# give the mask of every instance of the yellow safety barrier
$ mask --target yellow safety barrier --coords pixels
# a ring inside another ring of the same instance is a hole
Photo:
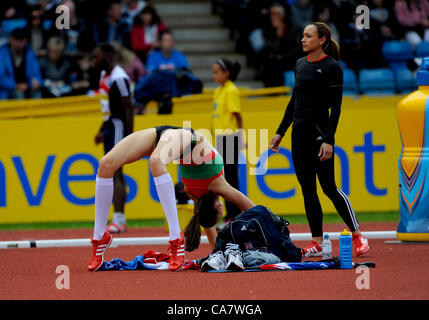
[[[102,122],[102,116],[96,98],[75,97],[56,99],[42,99],[29,106],[27,101],[5,101],[0,103],[0,136],[3,137],[0,150],[0,223],[40,222],[49,221],[93,221],[95,176],[103,150],[102,145],[94,146],[94,137]],[[336,137],[336,183],[349,198],[355,211],[380,211],[398,210],[398,159],[401,148],[396,115],[396,107],[402,96],[344,98],[341,117]],[[285,95],[261,96],[261,90],[256,96],[243,95],[243,121],[248,139],[255,139],[243,153],[242,158],[247,160],[240,165],[240,188],[254,203],[265,205],[278,214],[304,214],[303,201],[292,163],[289,130],[281,144],[280,153],[274,154],[269,150],[268,143],[277,128],[290,97]],[[124,167],[127,185],[127,196],[126,213],[129,219],[162,218],[163,214],[150,173],[147,158]],[[206,98],[195,96],[178,98],[182,102],[176,104],[171,115],[148,114],[135,117],[135,131],[163,124],[182,126],[185,122],[197,130],[211,127],[212,100],[206,94]],[[322,206],[325,212],[336,212],[331,203],[320,190]],[[167,167],[175,183],[179,179],[177,165],[173,163]],[[88,108],[88,112],[83,112],[84,107]],[[80,108],[81,112],[72,112]]]
[[[0,119],[9,119],[32,118],[48,117],[67,116],[98,115],[100,112],[100,106],[99,97],[78,96],[72,97],[54,98],[38,99],[8,100],[0,101]],[[211,112],[212,108],[213,95],[213,91],[206,89],[204,93],[173,98],[174,113]],[[287,87],[277,87],[275,88],[266,88],[258,89],[240,88],[240,93],[245,106],[248,98],[255,97],[262,97],[277,94],[286,94],[291,90]],[[157,104],[151,101],[146,108],[146,113],[157,113]]]
[[[28,118],[53,117],[75,115],[84,115],[100,113],[100,102],[98,97],[78,96],[74,97],[56,98],[36,99],[10,100],[0,101],[0,119],[13,119]]]

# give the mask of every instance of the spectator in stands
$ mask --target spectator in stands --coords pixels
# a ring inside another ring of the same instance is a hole
[[[25,12],[15,1],[11,0],[2,0],[0,6],[0,46],[8,42],[8,38],[12,30],[19,28],[25,27],[27,23],[26,21]]]
[[[199,93],[202,91],[202,82],[193,75],[190,69],[186,56],[174,48],[175,44],[173,34],[169,31],[165,31],[160,34],[160,49],[156,50],[149,55],[146,66],[148,74],[140,79],[135,88],[135,97],[137,102],[143,105],[152,100],[158,101],[158,113],[171,113],[172,107],[172,97],[177,97],[188,94]],[[141,112],[144,110],[141,107]]]
[[[59,29],[53,24],[50,30],[50,37],[54,36],[58,36],[62,37],[65,43],[65,47],[64,52],[67,55],[77,55],[79,52],[78,44],[79,36],[85,29],[85,22],[83,19],[79,18],[76,12],[76,3],[72,0],[64,0],[61,4],[69,8],[70,28]]]
[[[38,5],[40,6],[42,14],[42,27],[47,31],[53,26],[55,26],[55,20],[57,19],[58,15],[56,12],[57,5],[61,5],[62,0],[49,0],[51,1],[43,0],[39,0],[29,1],[27,0],[27,3],[29,6]]]
[[[40,58],[40,66],[44,82],[43,92],[45,97],[58,97],[70,93],[71,89],[71,79],[72,63],[64,56],[65,44],[64,40],[60,37],[52,37],[48,40],[47,47],[47,55]]]
[[[259,73],[266,87],[280,86],[284,85],[283,72],[287,70],[293,70],[296,60],[303,53],[299,51],[300,30],[296,25],[290,21],[289,15],[285,11],[285,7],[275,4],[270,9],[270,27],[263,31],[264,41],[264,47],[256,60],[259,61],[260,68]]]
[[[415,48],[420,42],[425,41],[429,41],[429,5],[427,0],[396,0],[395,5],[395,10],[396,16],[400,24],[405,31],[405,39]]]
[[[111,44],[115,50],[117,55],[119,65],[125,70],[130,79],[131,85],[133,85],[138,82],[139,79],[146,74],[146,70],[143,64],[134,52],[122,46],[116,42],[112,42]]]
[[[29,43],[36,56],[38,56],[46,54],[46,47],[45,49],[46,43],[47,35],[46,31],[42,28],[42,10],[40,5],[36,5],[31,7],[29,13],[27,25],[29,30]]]
[[[264,29],[270,26],[270,8],[274,2],[273,0],[249,0],[247,6],[245,22],[245,27],[248,27],[249,33],[253,30],[258,29]],[[285,7],[289,7],[286,4]]]
[[[307,25],[312,22],[312,20],[314,13],[314,4],[309,0],[298,0],[292,5],[291,10],[291,21],[301,29],[302,29]]]
[[[128,25],[129,29],[130,27],[130,30],[134,23],[135,19],[141,12],[145,7],[146,6],[146,2],[145,1],[137,0],[123,0],[122,9],[122,16],[124,20]]]
[[[363,68],[374,68],[387,67],[386,63],[383,59],[382,54],[383,37],[379,28],[374,27],[367,29],[363,28],[363,29],[357,27],[355,20],[358,18],[359,14],[354,14],[353,19],[347,26],[342,28],[341,32],[342,46],[341,57],[346,63],[348,67],[358,73]],[[370,18],[370,27],[377,24]]]
[[[356,2],[353,0],[332,0],[332,19],[338,30],[340,34],[341,42],[343,35],[343,30],[348,28],[349,24],[352,22],[352,18],[357,6]]]
[[[42,78],[38,61],[33,51],[28,43],[28,36],[24,28],[14,29],[9,37],[9,42],[0,47],[0,99],[6,99],[10,98],[21,99],[29,97],[37,98],[41,98],[41,90]]]
[[[393,24],[394,26],[394,15],[391,11],[385,4],[385,0],[371,0],[370,5],[370,13],[372,20],[376,23],[376,27],[380,29],[382,36],[384,40],[392,40],[395,38]]]
[[[331,7],[325,4],[318,6],[315,7],[314,12],[314,18],[312,21],[324,22],[325,23],[330,27],[331,31],[331,36],[335,41],[340,42],[340,36],[336,26],[331,19]]]
[[[100,88],[100,70],[94,66],[93,59],[90,53],[83,53],[75,58],[77,58],[76,63],[73,63],[73,68],[71,76],[71,84],[72,90],[70,95],[87,95],[92,96],[98,93]]]
[[[17,5],[17,4],[15,0],[2,0],[2,4],[0,7],[0,21],[10,19],[15,19],[24,18],[24,8],[21,3],[21,5]]]
[[[15,13],[15,8],[14,8],[12,0],[5,0],[0,8],[0,21],[7,19],[12,15]]]
[[[146,63],[148,55],[150,51],[159,47],[158,37],[160,33],[166,31],[167,28],[160,18],[155,10],[152,6],[146,6],[142,11],[137,18],[135,23],[131,31],[131,47],[134,52],[136,52],[139,57],[143,63]]]
[[[87,26],[80,36],[78,46],[82,51],[89,52],[98,44],[107,42],[116,41],[125,47],[130,48],[130,36],[128,26],[122,19],[122,8],[121,3],[117,0],[116,0],[109,3],[107,9],[105,17],[101,17],[97,19],[92,23]]]
[[[247,53],[249,44],[247,40],[250,32],[254,29],[261,26],[259,24],[262,20],[260,16],[260,9],[265,6],[267,8],[272,4],[272,0],[229,0],[220,2],[217,9],[225,27],[229,30],[229,40],[235,40],[235,50],[240,53]]]
[[[71,89],[70,95],[82,95],[89,94],[90,90],[94,90],[94,91],[98,89],[98,83],[99,77],[95,78],[95,77],[91,75],[91,69],[92,71],[90,55],[88,52],[87,54],[82,54],[77,61],[77,63],[73,65],[73,70],[71,76]],[[94,72],[92,72],[92,75],[94,75]]]
[[[247,6],[245,23],[244,24],[244,33],[241,37],[246,37],[247,41],[242,47],[243,52],[245,52],[247,57],[247,65],[258,68],[261,62],[257,59],[260,58],[260,53],[265,44],[263,31],[271,27],[270,8],[273,4],[273,0],[265,0],[261,1],[257,0],[250,0]]]
[[[146,66],[149,71],[162,70],[170,70],[185,69],[189,69],[189,65],[187,59],[185,55],[179,51],[175,49],[175,42],[174,37],[171,31],[164,31],[159,34],[160,49],[153,52],[148,56],[147,62]]]

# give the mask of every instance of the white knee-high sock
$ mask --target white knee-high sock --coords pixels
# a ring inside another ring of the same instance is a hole
[[[176,202],[175,191],[173,182],[169,173],[167,173],[158,177],[154,177],[154,180],[157,192],[159,198],[165,214],[168,223],[169,229],[169,235],[171,241],[180,237],[180,233],[181,231],[178,219],[177,209]]]
[[[103,236],[105,231],[109,213],[110,207],[112,203],[113,195],[113,178],[99,178],[98,175],[96,179],[95,202],[95,213],[94,228],[93,239],[100,240]]]

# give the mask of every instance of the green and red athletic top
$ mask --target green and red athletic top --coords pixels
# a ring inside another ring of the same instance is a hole
[[[188,192],[198,198],[208,193],[208,185],[219,176],[223,175],[223,159],[213,147],[212,150],[205,159],[202,159],[201,163],[194,163],[192,160],[191,163],[185,163],[184,159],[180,159],[179,164],[179,171],[183,182]]]
[[[155,127],[157,137],[156,138],[156,146],[166,130],[175,130],[182,129],[190,131],[192,134],[192,140],[190,146],[184,151],[179,160],[179,171],[183,182],[187,190],[193,195],[198,198],[208,193],[208,184],[221,175],[223,175],[223,159],[213,147],[206,157],[201,159],[192,159],[192,152],[197,144],[197,137],[194,130],[191,128],[185,128],[174,126],[164,125]]]

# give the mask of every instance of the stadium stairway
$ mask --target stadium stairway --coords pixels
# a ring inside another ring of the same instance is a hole
[[[235,53],[235,41],[229,39],[229,30],[222,26],[221,18],[218,15],[212,14],[211,4],[211,0],[155,0],[153,3],[158,13],[167,27],[173,30],[176,41],[176,49],[180,50],[187,56],[191,69],[196,76],[204,82],[204,88],[214,88],[218,86],[212,79],[212,66],[215,61],[221,57],[228,58],[239,62],[242,68],[235,84],[240,87],[257,88],[262,88],[264,83],[254,80],[255,70],[246,66],[246,59],[245,55]]]

